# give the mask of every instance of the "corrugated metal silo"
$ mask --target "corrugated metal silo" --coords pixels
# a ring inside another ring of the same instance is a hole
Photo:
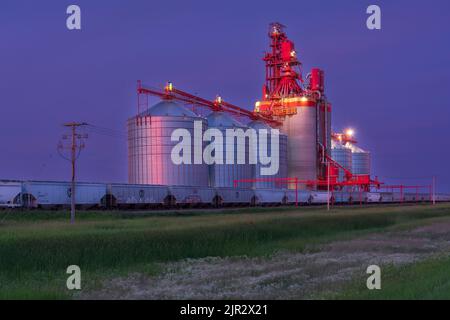
[[[350,171],[352,171],[352,153],[351,149],[346,147],[343,145],[339,143],[335,143],[332,148],[331,153],[332,158],[342,166]],[[345,178],[345,171],[339,168],[339,173],[338,178],[342,182]]]
[[[249,152],[248,145],[244,140],[243,144],[235,139],[233,145],[228,145],[226,142],[226,129],[241,129],[245,131],[249,128],[224,112],[213,112],[207,117],[208,123],[208,129],[217,129],[221,131],[223,136],[223,164],[213,164],[209,166],[209,171],[210,187],[234,187],[234,180],[252,179],[253,165],[249,164]],[[234,147],[234,164],[226,164],[226,152],[230,147]],[[243,148],[245,151],[245,164],[237,164],[237,153],[238,148]],[[240,187],[249,187],[249,184],[239,184]]]
[[[299,103],[296,108],[297,114],[286,116],[283,121],[282,131],[288,136],[288,176],[292,178],[296,177],[300,180],[317,180],[317,110],[316,105],[312,103],[303,106]],[[290,184],[289,188],[294,189],[296,184]],[[305,189],[304,185],[299,185],[299,189]]]
[[[370,175],[371,169],[371,153],[358,148],[360,150],[355,150],[352,154],[352,171],[354,174],[361,175]]]
[[[194,164],[193,153],[191,149],[191,164],[174,164],[171,158],[172,148],[180,142],[171,140],[171,136],[174,130],[182,128],[187,130],[193,138],[194,136],[194,121],[200,121],[202,126],[202,136],[207,126],[206,120],[181,105],[170,100],[163,100],[139,115],[128,120],[128,143],[129,159],[129,184],[175,185],[198,186],[208,186],[208,167],[205,163],[199,164]]]
[[[370,175],[371,173],[371,153],[360,148],[354,144],[349,142],[347,142],[345,146],[351,150],[352,152],[352,173],[358,175]]]
[[[287,178],[288,154],[288,137],[284,134],[280,132],[279,139],[279,168],[278,173],[272,176],[262,175],[261,172],[261,168],[266,166],[261,165],[259,161],[253,168],[253,179]],[[269,125],[262,121],[252,121],[247,125],[251,128],[255,129],[259,134],[259,130],[267,130],[268,134],[267,138],[268,144],[268,151],[269,155],[272,155],[271,150],[271,137],[270,133],[272,129]],[[257,189],[285,188],[288,186],[283,183],[275,183],[275,181],[261,181],[253,183],[253,187]],[[256,155],[259,155],[259,143],[255,146],[249,146],[255,148]]]

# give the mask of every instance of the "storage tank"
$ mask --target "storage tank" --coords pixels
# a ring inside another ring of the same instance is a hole
[[[202,136],[207,127],[207,124],[205,119],[197,115],[183,106],[171,100],[163,100],[137,116],[128,120],[129,184],[138,184],[167,185],[208,186],[208,167],[205,163],[199,164],[194,164],[193,153],[191,149],[191,164],[174,164],[171,158],[171,154],[173,147],[177,145],[180,141],[171,141],[171,136],[174,130],[182,128],[187,130],[192,137],[191,144],[193,149],[194,125],[194,121],[200,121],[202,129]]]
[[[279,137],[279,168],[278,173],[272,176],[262,175],[261,172],[261,168],[266,166],[261,165],[259,161],[253,168],[252,178],[255,179],[285,178],[287,177],[288,145],[288,137],[284,134],[280,132]],[[267,130],[268,134],[267,138],[268,144],[268,154],[272,155],[271,141],[271,137],[270,133],[273,128],[264,122],[259,120],[249,122],[248,126],[251,128],[256,130],[259,135],[259,130]],[[285,188],[288,186],[284,183],[272,181],[260,181],[253,183],[253,188],[258,189],[262,189]],[[252,146],[257,155],[259,155],[259,141],[257,145]]]
[[[282,119],[283,123],[282,128],[283,133],[288,136],[288,177],[297,178],[300,180],[317,180],[317,174],[317,113],[316,102],[309,100],[305,101],[301,98],[292,98],[287,102],[294,108],[296,108],[296,114],[286,116]],[[295,189],[295,184],[290,184],[289,189]],[[299,189],[305,189],[305,185],[299,185]]]
[[[352,151],[352,170],[353,174],[362,175],[370,175],[371,173],[371,153],[353,145],[351,145],[349,146]]]
[[[233,118],[229,115],[223,112],[212,112],[207,118],[209,129],[217,129],[223,134],[223,164],[213,164],[209,165],[209,178],[211,187],[234,187],[234,180],[252,179],[253,165],[249,164],[249,151],[248,144],[245,140],[241,141],[235,138],[233,144],[228,144],[226,137],[226,129],[241,129],[245,131],[249,128]],[[226,164],[226,153],[230,148],[234,148],[234,164]],[[238,152],[237,153],[238,147],[245,151],[245,164],[237,164]],[[252,187],[247,183],[240,183],[238,187]]]
[[[352,171],[352,153],[351,149],[339,143],[333,143],[333,146],[331,152],[332,159],[339,163],[342,166],[350,171]],[[344,181],[345,179],[345,171],[340,168],[339,167],[338,180],[340,181]]]
[[[370,175],[371,171],[371,156],[370,152],[364,150],[354,144],[350,142],[347,142],[345,146],[351,150],[352,152],[352,173],[353,173],[357,175]]]

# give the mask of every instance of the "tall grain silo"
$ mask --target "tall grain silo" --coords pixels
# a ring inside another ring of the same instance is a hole
[[[284,99],[283,103],[289,107],[296,110],[295,114],[288,115],[282,118],[283,124],[281,129],[288,137],[288,177],[297,178],[300,180],[317,180],[317,156],[318,152],[317,147],[317,111],[316,102],[302,97]],[[296,184],[290,184],[289,188],[294,189]],[[300,184],[298,189],[305,189],[304,185]]]
[[[256,189],[286,188],[288,186],[281,182],[269,181],[270,179],[279,178],[287,178],[288,154],[288,137],[284,134],[280,132],[279,137],[279,168],[278,172],[274,175],[262,175],[260,170],[264,167],[268,167],[261,164],[259,160],[259,139],[257,144],[249,147],[254,149],[254,150],[258,156],[258,160],[257,164],[253,168],[253,172],[252,179],[265,179],[268,181],[255,181],[252,186]],[[271,141],[271,131],[273,128],[269,126],[269,125],[262,121],[257,120],[249,123],[248,126],[253,129],[259,134],[259,130],[266,130],[268,133],[267,137],[268,147],[267,147],[269,156],[274,156]]]
[[[223,134],[223,152],[222,156],[223,162],[222,164],[210,164],[209,169],[210,187],[234,187],[234,180],[252,179],[253,167],[249,162],[249,150],[248,145],[245,141],[239,141],[236,138],[231,144],[227,143],[226,134],[227,129],[240,129],[246,131],[248,127],[236,120],[226,113],[218,111],[219,112],[213,112],[207,117],[208,125],[208,129],[217,129]],[[227,164],[226,161],[227,157],[226,153],[230,148],[234,148],[234,164]],[[245,164],[238,164],[238,150],[244,150]],[[249,187],[249,183],[242,183],[238,186],[245,187]]]
[[[180,141],[171,141],[171,136],[174,130],[179,129],[186,129],[194,138],[194,121],[200,122],[202,129],[202,134],[206,130],[207,124],[205,119],[197,115],[183,106],[171,100],[163,100],[140,114],[128,120],[128,127],[129,183],[136,184],[200,186],[208,186],[208,167],[205,163],[199,164],[194,164],[192,147],[190,151],[191,164],[176,164],[172,161],[171,154],[172,150]]]
[[[349,148],[340,143],[333,143],[333,144],[331,152],[332,159],[348,170],[352,172],[352,150]],[[340,167],[339,169],[338,178],[341,182],[345,180],[345,172]]]

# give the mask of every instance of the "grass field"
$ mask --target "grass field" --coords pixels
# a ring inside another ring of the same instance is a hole
[[[327,213],[322,207],[280,208],[260,208],[225,210],[165,212],[79,212],[75,226],[68,224],[68,212],[53,212],[37,211],[8,213],[0,211],[0,293],[0,299],[68,299],[76,297],[65,288],[66,268],[70,265],[78,265],[82,269],[82,290],[96,290],[105,280],[138,272],[145,275],[152,276],[160,274],[164,263],[209,257],[268,257],[277,252],[282,251],[299,253],[333,241],[356,238],[372,233],[381,233],[394,230],[408,230],[444,218],[450,218],[450,205],[441,204],[434,207],[424,206],[341,207]],[[388,270],[383,291],[375,293],[368,293],[356,284],[350,283],[340,293],[326,297],[336,298],[450,298],[450,283],[446,280],[450,266],[450,260],[444,258]],[[402,281],[402,276],[409,279],[420,274],[419,281]]]
[[[404,300],[408,299],[417,300],[427,300],[431,299],[436,300],[446,300],[450,299],[450,257],[441,257],[422,261],[415,264],[398,267],[389,267],[383,272],[382,290],[377,290],[369,291],[364,285],[366,279],[358,279],[354,281],[340,292],[336,294],[327,296],[326,298],[335,299],[392,300]]]

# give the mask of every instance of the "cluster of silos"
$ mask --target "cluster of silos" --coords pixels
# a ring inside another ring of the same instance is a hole
[[[358,147],[352,143],[348,142],[344,143],[337,141],[333,141],[331,154],[332,158],[342,166],[350,171],[354,175],[370,175],[371,169],[371,158],[370,153]],[[338,179],[341,181],[345,180],[345,174],[343,169],[339,169],[339,174]]]
[[[214,111],[205,118],[198,115],[181,105],[171,100],[163,100],[142,113],[128,120],[129,183],[136,184],[180,186],[235,187],[235,181],[259,178],[278,178],[287,176],[287,136],[282,134],[279,137],[279,170],[277,174],[272,176],[261,176],[261,165],[258,160],[256,164],[250,162],[250,155],[251,147],[258,157],[258,142],[251,144],[249,140],[239,138],[227,139],[228,131],[240,130],[245,133],[248,129],[267,129],[269,134],[267,138],[269,152],[273,149],[270,145],[271,139],[269,126],[258,121],[245,125],[224,112]],[[181,141],[173,141],[172,136],[173,132],[178,129],[185,129],[191,137],[195,136],[195,122],[201,122],[201,150],[202,154],[201,164],[196,164],[194,155],[195,141],[192,141],[191,149],[182,151],[189,153],[185,155],[190,159],[190,163],[175,164],[172,158],[172,151]],[[286,187],[281,184],[275,184],[273,180],[269,182],[245,182],[239,183],[239,187],[248,188],[265,188]],[[216,161],[212,164],[204,159],[203,150],[207,154],[208,146],[212,145],[216,138],[216,134],[221,135],[223,144],[220,148],[214,148],[212,156]],[[207,129],[213,129],[209,140],[204,136]],[[227,152],[231,150],[234,154],[232,160]],[[217,154],[221,150],[222,154]]]

